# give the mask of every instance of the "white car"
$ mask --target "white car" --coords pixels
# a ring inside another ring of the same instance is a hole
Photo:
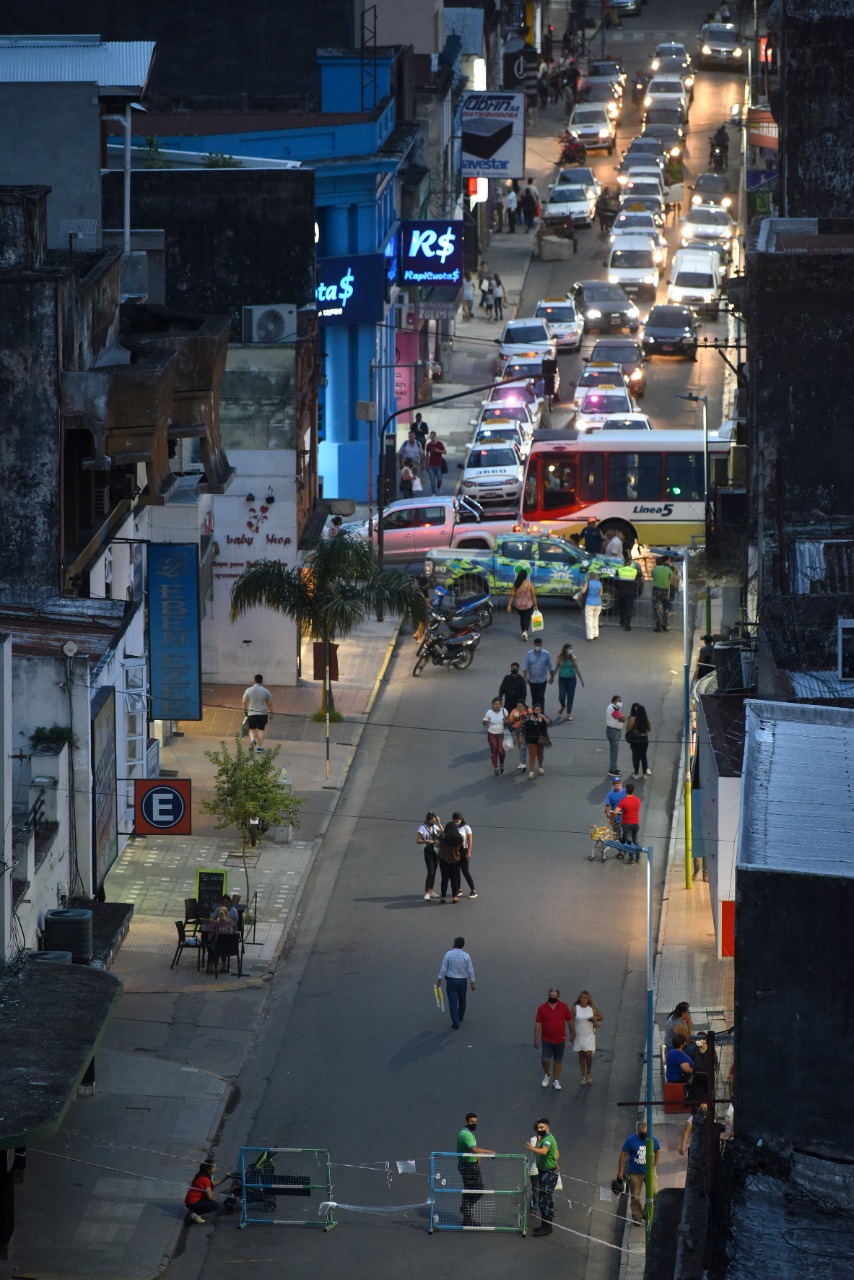
[[[477,431],[491,426],[512,423],[518,427],[522,438],[530,439],[538,426],[541,414],[536,407],[523,401],[517,393],[509,400],[495,403],[491,401],[482,403],[482,408],[477,418],[473,419],[470,423]]]
[[[647,110],[654,106],[677,106],[681,111],[685,120],[687,120],[689,111],[688,93],[681,79],[677,76],[656,76],[649,82],[644,100],[644,108]]]
[[[498,373],[502,373],[507,363],[524,358],[539,359],[550,358],[555,359],[557,354],[557,342],[547,322],[535,317],[514,319],[506,324],[502,338],[494,340],[499,344],[498,363]]]
[[[484,406],[511,405],[525,406],[530,415],[534,431],[540,428],[545,400],[531,380],[509,380],[497,383],[491,391],[486,401],[482,402]]]
[[[610,417],[634,413],[638,407],[624,385],[620,386],[616,385],[611,386],[601,385],[588,390],[580,402],[572,425],[577,431],[590,430],[599,427]]]
[[[498,502],[507,503],[516,503],[521,495],[524,467],[518,450],[511,445],[505,444],[471,446],[464,465],[461,484],[462,495],[472,497],[482,504]]]
[[[551,220],[561,219],[571,214],[574,224],[589,226],[595,217],[597,195],[593,188],[579,184],[561,184],[553,188],[543,209],[542,218],[545,225]]]
[[[728,258],[731,254],[735,236],[735,226],[727,210],[718,206],[693,206],[681,221],[681,243],[683,247],[700,247],[719,246]]]
[[[603,149],[612,155],[615,147],[616,129],[615,122],[610,118],[605,107],[599,104],[579,104],[573,110],[569,120],[568,130],[583,142],[588,150]]]
[[[610,243],[613,244],[617,235],[624,234],[643,234],[648,235],[656,241],[660,253],[659,264],[662,268],[667,260],[668,244],[661,230],[650,212],[638,210],[636,211],[624,210],[616,216],[610,235]]]
[[[537,304],[535,314],[548,322],[556,338],[559,350],[576,350],[580,348],[583,331],[583,321],[579,315],[572,299],[562,298],[542,299]]]
[[[523,433],[518,423],[510,419],[498,419],[488,425],[478,426],[472,441],[472,447],[477,447],[494,444],[504,444],[513,446],[517,449],[521,458],[525,459],[530,451],[531,443],[531,436]]]
[[[647,415],[638,412],[617,415],[605,419],[599,426],[591,429],[607,431],[611,430],[625,431],[630,430],[653,430],[653,424]]]
[[[597,197],[603,189],[601,181],[595,175],[593,169],[588,166],[575,166],[560,170],[555,183],[550,185],[550,190],[565,185],[581,185],[586,186],[594,190]]]

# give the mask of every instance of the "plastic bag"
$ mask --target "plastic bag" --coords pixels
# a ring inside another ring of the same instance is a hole
[[[244,716],[240,729],[240,736],[243,738],[247,738],[249,733],[248,716]]]
[[[512,751],[514,745],[514,741],[511,733],[505,729],[503,737],[503,749],[506,754]]]
[[[539,609],[535,609],[532,614],[531,623],[531,631],[535,633],[543,631],[544,623],[543,616]]]

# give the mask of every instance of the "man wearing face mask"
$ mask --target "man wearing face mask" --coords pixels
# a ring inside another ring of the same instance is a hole
[[[554,1215],[554,1192],[556,1188],[559,1172],[559,1152],[556,1140],[551,1133],[549,1120],[545,1117],[540,1117],[536,1122],[534,1139],[526,1143],[526,1148],[535,1155],[538,1177],[538,1204],[541,1217],[541,1226],[534,1230],[533,1235],[539,1237],[551,1234]]]
[[[481,1224],[476,1221],[475,1210],[476,1203],[482,1198],[484,1187],[479,1161],[479,1156],[491,1156],[496,1154],[492,1149],[484,1148],[477,1145],[475,1135],[478,1120],[477,1113],[466,1113],[464,1127],[459,1131],[456,1141],[456,1151],[458,1155],[458,1168],[463,1184],[463,1195],[460,1209],[464,1227],[473,1227]]]
[[[555,987],[549,989],[547,1001],[539,1006],[536,1013],[534,1036],[534,1046],[541,1049],[541,1058],[544,1075],[541,1086],[546,1089],[551,1082],[552,1061],[554,1075],[553,1086],[556,1091],[561,1091],[560,1077],[567,1035],[567,1031],[572,1029],[572,1013],[568,1006],[559,999],[559,989]]]
[[[630,1186],[630,1203],[633,1222],[640,1225],[643,1221],[643,1208],[641,1204],[640,1197],[645,1186],[647,1163],[647,1125],[644,1119],[637,1123],[635,1133],[629,1136],[623,1145],[619,1158],[617,1180],[622,1181],[625,1172],[627,1172]],[[658,1139],[653,1137],[653,1165],[655,1170],[659,1160],[660,1146]]]
[[[617,759],[619,742],[621,738],[621,732],[625,717],[621,710],[622,700],[620,694],[615,694],[612,698],[606,710],[606,735],[610,750],[609,773],[614,774],[618,773],[618,763]]]

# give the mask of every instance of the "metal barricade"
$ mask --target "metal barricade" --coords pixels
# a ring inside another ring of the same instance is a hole
[[[242,1147],[240,1151],[241,1211],[240,1228],[253,1224],[318,1226],[326,1230],[336,1225],[329,1203],[332,1199],[331,1165],[328,1151],[320,1149],[260,1147]]]
[[[523,1155],[501,1154],[474,1158],[447,1152],[432,1152],[430,1158],[429,1231],[453,1230],[510,1231],[526,1235],[528,1204],[528,1163]]]

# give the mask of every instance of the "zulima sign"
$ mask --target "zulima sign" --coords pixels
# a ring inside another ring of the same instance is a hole
[[[407,285],[445,286],[457,290],[461,282],[464,269],[464,225],[462,221],[406,221],[401,224],[400,239],[400,284]]]
[[[373,323],[384,319],[387,262],[383,254],[350,255],[318,259],[316,292],[317,318],[320,323],[330,325]]]

